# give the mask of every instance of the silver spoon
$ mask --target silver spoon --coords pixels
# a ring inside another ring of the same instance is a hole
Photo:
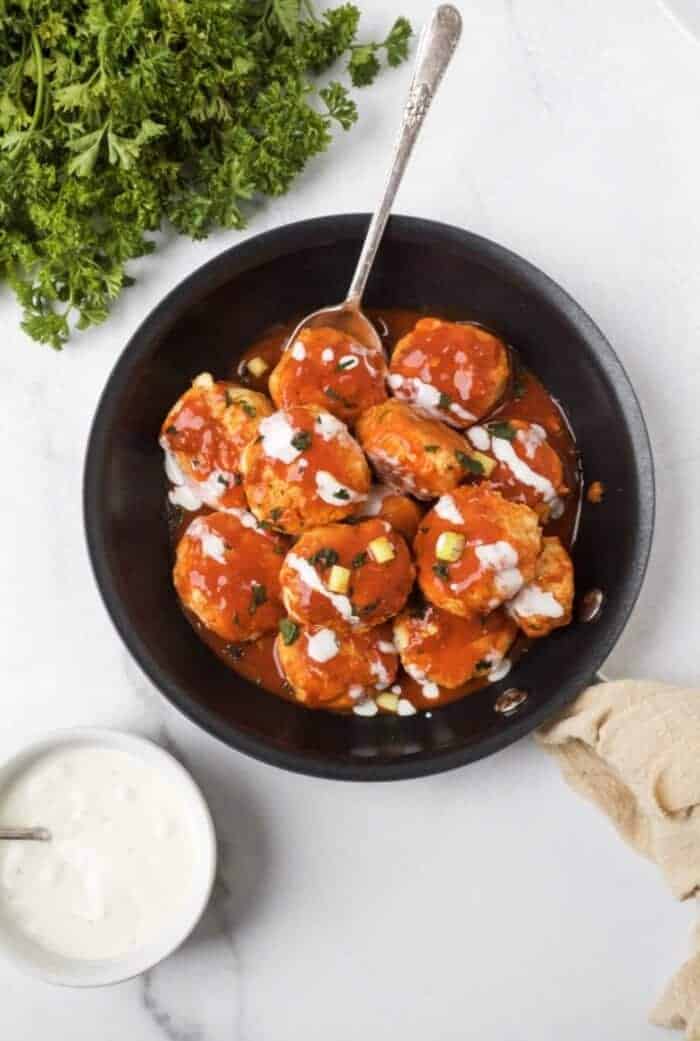
[[[49,830],[43,827],[33,827],[25,828],[0,826],[0,840],[6,839],[11,840],[51,841],[51,834]]]
[[[381,341],[374,326],[361,310],[362,297],[401,181],[416,140],[433,99],[461,35],[462,21],[459,11],[449,3],[438,6],[423,31],[418,45],[413,76],[392,162],[381,201],[371,220],[346,299],[340,304],[315,311],[301,321],[287,342],[291,344],[303,329],[329,326],[347,334],[366,347],[382,349]]]

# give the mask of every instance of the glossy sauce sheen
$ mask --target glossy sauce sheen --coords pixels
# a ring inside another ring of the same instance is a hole
[[[581,494],[581,472],[574,439],[566,419],[560,407],[537,378],[520,364],[517,354],[513,353],[513,378],[502,400],[491,413],[479,422],[486,423],[496,420],[517,419],[539,424],[546,430],[548,439],[563,463],[563,480],[570,493],[564,501],[564,512],[555,520],[550,520],[543,528],[543,535],[557,536],[568,550],[576,538]],[[268,634],[248,644],[232,645],[204,628],[199,622],[186,612],[202,640],[231,668],[244,677],[285,700],[295,701],[275,661],[273,650],[276,634]],[[296,318],[288,323],[271,328],[245,352],[232,369],[229,378],[262,393],[266,393],[269,376],[281,356],[284,345],[297,323]],[[419,684],[400,669],[392,690],[409,699],[420,710],[430,710],[452,702],[485,686],[489,680],[477,678],[452,689],[441,688],[438,698],[426,698]],[[399,339],[407,334],[424,315],[420,312],[402,309],[388,309],[370,312],[389,354]],[[194,514],[186,514],[186,521],[170,509],[171,533],[174,545]],[[269,368],[260,378],[253,377],[247,368],[247,361],[261,357]],[[520,634],[507,657],[514,660],[528,648],[530,641]]]
[[[313,517],[318,524],[340,520],[353,512],[355,502],[363,502],[369,489],[370,477],[364,457],[342,422],[332,415],[315,407],[292,406],[263,421],[259,428],[259,437],[249,445],[245,453],[246,467],[244,485],[250,506],[259,518],[270,523],[291,534],[299,533],[303,520]],[[280,506],[271,494],[275,480],[294,484],[296,498],[283,500]]]
[[[185,476],[189,476],[196,485],[208,482],[211,486],[205,501],[225,507],[246,507],[240,472],[240,457],[242,449],[255,434],[265,402],[248,400],[241,396],[241,388],[232,383],[220,382],[207,387],[194,386],[185,392],[166,418],[161,435],[163,446],[173,453]]]

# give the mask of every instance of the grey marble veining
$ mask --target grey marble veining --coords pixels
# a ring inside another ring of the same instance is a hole
[[[547,759],[528,741],[466,769],[434,778],[385,786],[342,785],[290,775],[236,755],[167,706],[123,649],[94,587],[83,540],[80,489],[85,440],[99,393],[119,351],[148,311],[183,277],[237,238],[223,233],[199,244],[164,236],[161,252],[134,265],[138,283],[121,297],[109,322],[76,340],[61,356],[25,340],[8,295],[0,296],[0,414],[6,435],[0,498],[0,665],[3,697],[0,754],[6,755],[40,731],[72,724],[114,725],[138,731],[164,743],[195,774],[213,810],[221,851],[219,878],[210,907],[192,938],[178,953],[140,979],[98,992],[65,992],[22,978],[0,963],[1,1041],[357,1041],[369,1037],[496,1041],[652,1041],[664,1035],[645,1024],[646,1008],[684,952],[691,911],[668,898],[652,866],[633,857],[590,807],[571,796]],[[397,205],[399,210],[469,227],[524,254],[568,289],[602,326],[631,375],[649,423],[657,465],[659,505],[656,542],[646,585],[634,617],[607,665],[607,672],[697,682],[695,643],[700,544],[697,396],[700,385],[700,48],[656,0],[587,4],[558,0],[463,0],[464,40],[426,125]],[[359,96],[361,122],[304,173],[292,194],[260,207],[249,233],[318,214],[372,208],[379,190],[410,74],[400,68]],[[368,3],[367,35],[403,11],[419,23],[432,6],[427,0],[397,0],[393,7]]]

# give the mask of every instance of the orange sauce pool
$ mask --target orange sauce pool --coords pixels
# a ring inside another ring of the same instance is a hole
[[[519,419],[538,423],[545,428],[549,441],[562,460],[565,483],[572,492],[565,500],[564,512],[558,519],[549,521],[543,528],[544,536],[557,536],[568,550],[576,539],[582,491],[582,474],[574,437],[563,410],[534,374],[523,366],[515,349],[511,347],[513,375],[508,390],[493,412],[479,421],[484,423],[497,418]],[[250,643],[231,645],[209,631],[189,612],[184,611],[199,636],[228,667],[272,694],[293,702],[293,695],[277,664],[273,650],[276,634],[267,634]],[[233,363],[229,372],[219,375],[266,394],[269,376],[279,359],[286,342],[297,323],[297,319],[271,327]],[[489,680],[478,678],[455,688],[441,688],[438,698],[426,698],[420,685],[400,669],[392,690],[400,686],[403,697],[409,698],[418,710],[431,710],[453,702],[486,686]],[[369,312],[390,357],[394,346],[425,315],[421,312],[404,309],[376,309]],[[194,515],[168,506],[169,525],[173,549]],[[526,651],[531,641],[519,634],[507,657],[514,661]],[[268,367],[262,376],[255,378],[247,367],[247,362],[254,358],[262,358]],[[205,506],[199,513],[210,512]]]

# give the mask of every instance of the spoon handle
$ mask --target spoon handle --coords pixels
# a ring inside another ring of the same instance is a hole
[[[0,840],[5,839],[42,841],[49,841],[51,837],[49,830],[42,827],[36,827],[24,828],[0,826]]]
[[[419,132],[461,35],[462,21],[459,11],[449,3],[436,8],[421,35],[417,50],[414,72],[392,161],[382,199],[371,220],[348,294],[347,303],[358,308],[400,184]]]

